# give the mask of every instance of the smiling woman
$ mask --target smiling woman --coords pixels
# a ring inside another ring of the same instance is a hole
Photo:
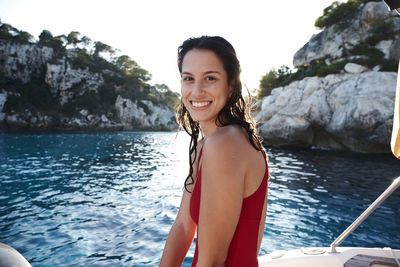
[[[223,64],[213,51],[207,50],[193,49],[186,54],[185,59],[182,65],[182,101],[187,108],[192,119],[196,121],[208,122],[214,124],[218,113],[224,106],[228,98],[232,93],[232,85],[228,85],[226,71],[224,71]]]
[[[177,266],[181,265],[197,231],[196,246],[192,266],[258,266],[257,256],[263,234],[265,221],[268,172],[267,159],[254,125],[248,106],[241,95],[240,66],[234,49],[231,44],[221,37],[204,37],[187,39],[178,49],[178,65],[181,75],[181,87],[182,101],[178,116],[179,123],[191,137],[189,156],[190,171],[185,183],[185,189],[178,214],[168,236],[160,264],[160,266]]]

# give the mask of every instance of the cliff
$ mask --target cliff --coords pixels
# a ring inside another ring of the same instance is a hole
[[[309,71],[323,65],[324,70],[334,70],[328,75],[316,75],[299,80],[295,80],[288,84],[272,89],[271,94],[263,98],[256,104],[258,128],[265,142],[274,146],[293,146],[330,148],[372,153],[390,152],[390,138],[392,126],[397,72],[387,70],[395,69],[400,55],[400,17],[395,17],[382,2],[368,2],[361,4],[345,26],[333,24],[314,36],[294,55],[293,64],[298,68],[298,72],[321,73],[317,71]],[[382,29],[386,29],[388,34],[382,34]]]
[[[400,17],[393,13],[389,13],[385,3],[381,2],[368,2],[360,6],[358,10],[346,24],[345,27],[339,27],[335,24],[317,34],[313,35],[305,45],[295,53],[293,60],[293,65],[297,67],[309,65],[312,61],[321,60],[325,60],[327,64],[340,61],[345,59],[349,61],[358,61],[364,59],[366,55],[352,55],[352,51],[357,45],[369,43],[384,54],[384,58],[398,60],[400,56],[400,39],[396,37],[400,34]],[[388,36],[383,36],[386,30]]]
[[[151,76],[147,71],[143,69],[126,55],[115,57],[115,49],[101,42],[93,42],[87,37],[79,38],[79,32],[73,32],[66,36],[59,36],[53,37],[50,32],[44,30],[37,42],[26,32],[19,31],[6,23],[0,23],[0,129],[64,129],[73,130],[77,129],[134,130],[171,130],[177,128],[174,107],[179,100],[179,94],[172,92],[166,85],[151,85],[147,82]]]

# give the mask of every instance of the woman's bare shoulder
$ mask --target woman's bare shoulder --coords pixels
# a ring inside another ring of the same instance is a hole
[[[203,153],[207,154],[211,154],[217,156],[222,156],[225,158],[234,158],[243,157],[244,153],[246,153],[251,146],[248,139],[242,129],[238,126],[232,125],[223,127],[219,127],[217,131],[211,136],[206,140]]]

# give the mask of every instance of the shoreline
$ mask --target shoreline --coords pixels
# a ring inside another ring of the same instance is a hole
[[[177,129],[172,130],[164,129],[139,129],[141,128],[129,130],[118,129],[120,130],[112,129],[73,129],[63,128],[41,129],[36,129],[32,128],[28,129],[4,129],[0,128],[0,134],[89,134],[108,133],[131,132],[176,132]]]

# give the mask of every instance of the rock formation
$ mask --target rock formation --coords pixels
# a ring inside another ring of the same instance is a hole
[[[285,87],[275,88],[270,96],[264,98],[260,103],[261,109],[255,118],[259,124],[259,130],[266,143],[281,146],[307,146],[325,147],[339,149],[347,149],[360,152],[387,152],[393,119],[393,112],[396,81],[396,73],[369,71],[361,74],[335,74],[324,77],[308,77],[300,81],[296,81]]]
[[[329,62],[337,61],[347,56],[348,51],[356,45],[365,41],[374,34],[371,30],[374,21],[387,19],[392,21],[395,28],[394,31],[400,32],[400,17],[394,15],[392,16],[388,11],[386,5],[382,2],[367,2],[360,10],[347,28],[340,30],[334,25],[323,31],[312,36],[309,41],[300,49],[294,54],[293,65],[296,67],[307,65],[314,60],[327,58]],[[400,40],[393,35],[393,39],[381,41],[375,46],[383,52],[387,58],[398,60],[400,53]]]
[[[385,5],[380,2],[369,2],[361,6],[350,27],[338,32],[334,25],[316,35],[294,55],[294,66],[306,66],[316,60],[324,60],[327,65],[333,62],[346,61],[344,69],[337,74],[331,74],[324,77],[307,77],[302,80],[293,82],[286,86],[276,88],[271,91],[271,95],[265,97],[256,104],[258,128],[266,143],[275,146],[321,147],[371,153],[390,152],[390,138],[392,125],[397,72],[380,72],[380,66],[369,67],[354,63],[347,51],[366,40],[370,35],[371,24],[375,19],[391,20],[399,33],[389,40],[380,40],[375,47],[381,51],[386,59],[399,59],[400,18],[391,17]]]
[[[58,64],[54,64],[46,63],[46,69],[45,82],[50,88],[50,90],[53,96],[58,99],[59,103],[62,105],[66,103],[71,99],[77,96],[81,96],[90,91],[97,92],[99,87],[105,82],[101,73],[94,73],[90,72],[88,68],[84,69],[73,69],[68,61],[64,58],[58,62]]]
[[[158,106],[153,105],[152,102],[144,100],[131,101],[130,99],[125,99],[118,95],[115,105],[118,115],[124,127],[124,129],[131,130],[133,129],[133,125],[137,128],[149,129],[150,128],[159,130],[172,129],[176,126],[176,120],[174,112],[166,107]]]
[[[3,41],[5,40],[0,40],[0,65],[5,76],[12,79],[18,79],[25,83],[29,82],[31,78],[32,74],[39,72],[41,67],[43,67],[53,56],[53,49],[49,47],[41,47],[37,45],[33,44],[19,44]]]
[[[130,130],[172,130],[177,128],[174,111],[160,100],[157,90],[141,81],[132,79],[132,85],[128,85],[126,91],[133,93],[131,98],[122,98],[120,90],[121,86],[115,80],[124,78],[115,69],[111,70],[105,67],[97,67],[98,71],[94,71],[88,67],[82,68],[73,64],[77,54],[76,49],[67,49],[60,55],[60,51],[56,56],[53,48],[33,43],[24,43],[0,39],[0,129],[81,129]],[[108,110],[95,109],[91,113],[85,105],[102,107],[103,103],[95,103],[101,89],[112,96],[114,100],[109,100]],[[37,99],[36,102],[45,101],[51,101],[44,109],[31,105],[30,101],[32,97]],[[146,97],[147,93],[154,102],[141,98]],[[40,80],[31,86],[32,79]],[[41,92],[48,99],[42,99]],[[142,85],[148,86],[145,92]],[[34,93],[28,91],[36,89]],[[65,111],[68,104],[69,111]],[[84,100],[78,100],[85,96]],[[6,111],[7,102],[9,104]]]

